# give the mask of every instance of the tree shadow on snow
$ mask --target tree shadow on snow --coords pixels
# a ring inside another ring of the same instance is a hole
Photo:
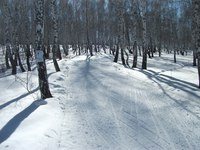
[[[8,106],[13,103],[18,101],[24,98],[29,95],[34,93],[35,92],[39,90],[39,87],[38,87],[33,90],[25,94],[20,95],[20,96],[9,101],[1,105],[0,106],[0,110]],[[48,78],[52,75],[56,73],[57,72],[52,72],[48,74]]]
[[[1,105],[0,106],[0,110],[6,107],[15,102],[19,101],[19,100],[24,98],[29,95],[35,92],[40,88],[38,86],[37,88],[25,94],[20,95],[20,96],[9,101]]]
[[[13,117],[0,131],[0,144],[7,140],[15,131],[22,122],[30,115],[39,107],[42,105],[46,105],[47,103],[46,101],[42,100],[39,100],[35,101],[25,109]]]
[[[193,84],[189,82],[178,79],[170,76],[161,74],[157,74],[157,72],[150,70],[146,71],[142,70],[139,71],[144,74],[151,80],[158,85],[158,87],[162,90],[164,94],[172,100],[179,106],[183,109],[185,110],[194,116],[199,120],[200,120],[200,117],[191,110],[192,109],[186,108],[188,107],[184,105],[183,101],[177,100],[179,99],[174,98],[168,93],[166,91],[164,87],[166,85],[170,87],[172,87],[176,89],[187,93],[196,98],[196,101],[191,99],[189,100],[199,105],[200,105],[200,101],[199,100],[200,96],[194,92],[192,91],[197,91],[199,90],[197,85]],[[164,83],[165,84],[164,86],[160,83]]]
[[[165,62],[165,63],[168,62],[169,62],[174,65],[179,65],[183,67],[188,66],[193,68],[197,68],[194,66],[193,66],[191,62],[185,58],[183,56],[181,59],[177,58],[177,63],[174,63],[174,58],[172,57],[173,58],[165,57],[154,57],[155,60],[160,61],[161,60]]]

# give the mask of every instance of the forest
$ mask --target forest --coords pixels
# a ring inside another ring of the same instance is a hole
[[[200,52],[200,0],[0,0],[0,150],[20,150],[27,149],[36,150],[40,149],[59,150],[161,150],[167,149],[178,150],[198,150],[200,146]]]
[[[62,45],[64,54],[68,55],[70,45],[77,55],[84,53],[89,53],[92,57],[94,52],[100,51],[100,46],[104,50],[109,47],[110,53],[115,55],[114,62],[117,62],[120,54],[122,64],[133,68],[137,67],[137,55],[143,56],[142,69],[147,69],[147,57],[154,57],[154,53],[158,52],[160,57],[163,51],[174,54],[174,62],[176,63],[176,54],[185,55],[189,51],[193,51],[193,65],[196,66],[197,62],[199,47],[199,4],[198,0],[186,0],[182,1],[176,0],[72,0],[50,0],[42,1],[20,0],[16,1],[12,0],[2,0],[0,6],[0,42],[2,46],[6,46],[5,55],[5,62],[1,66],[5,65],[6,69],[10,68],[10,63],[12,67],[12,74],[16,74],[17,59],[23,73],[25,70],[21,62],[19,53],[19,49],[22,48],[27,58],[28,71],[31,71],[29,59],[31,56],[31,48],[37,50],[37,17],[42,17],[39,22],[42,26],[41,40],[42,44],[42,50],[46,59],[49,59],[49,54],[52,50],[56,70],[59,71],[59,67],[55,58],[61,59],[61,54],[60,50]],[[129,55],[133,55],[133,60],[132,64],[128,64]]]

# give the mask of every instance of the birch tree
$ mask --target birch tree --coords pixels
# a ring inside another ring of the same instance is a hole
[[[137,55],[138,57],[137,48],[137,0],[132,0],[132,9],[133,23],[133,36],[134,40],[133,49],[133,64],[132,68],[136,68],[137,66]]]
[[[194,12],[193,17],[194,15],[193,20],[194,18],[193,23],[193,35],[194,33],[193,37],[195,37],[194,40],[194,47],[195,49],[198,62],[197,68],[198,68],[199,85],[199,89],[200,87],[200,1],[198,0],[194,0],[192,1],[193,9],[193,14]]]
[[[48,80],[46,66],[45,62],[43,49],[44,41],[44,0],[36,0],[35,5],[35,9],[36,23],[35,21],[36,27],[36,44],[35,49],[37,64],[38,72],[39,82],[39,86],[41,94],[41,98],[44,99],[52,97],[51,93],[49,89],[49,85]]]
[[[85,12],[86,26],[86,34],[87,48],[86,46],[87,52],[89,50],[91,56],[93,56],[92,46],[90,42],[89,33],[89,24],[90,26],[89,21],[90,19],[89,14],[90,16],[89,11],[89,0],[85,0]]]
[[[20,21],[19,6],[19,2],[21,1],[19,1],[15,3],[15,14],[13,18],[14,22],[13,20],[14,24],[13,22],[14,28],[13,34],[14,36],[14,51],[16,64],[15,65],[17,64],[17,60],[18,62],[18,63],[22,72],[25,72],[25,70],[22,63],[19,50],[20,48],[19,37],[20,37],[19,33],[20,35]]]
[[[6,54],[5,56],[7,69],[9,69],[10,68],[9,63],[9,59],[12,67],[12,75],[15,75],[17,72],[16,63],[14,58],[13,57],[13,53],[11,49],[11,43],[12,39],[11,38],[12,28],[11,23],[12,25],[11,15],[11,11],[8,5],[8,3],[6,0],[4,4],[5,16],[5,35],[6,41],[5,39],[6,43]]]
[[[54,66],[56,70],[56,72],[60,71],[60,69],[56,59],[58,55],[59,59],[61,59],[61,55],[58,43],[58,20],[57,11],[56,0],[52,0],[51,3],[52,13],[53,29],[53,45],[52,49],[53,55],[53,60]]]
[[[147,30],[146,21],[147,5],[147,0],[140,0],[141,2],[141,9],[142,25],[143,31],[142,35],[143,47],[143,52],[142,65],[142,69],[147,69]]]
[[[117,24],[117,30],[118,28],[117,35],[117,39],[118,41],[117,46],[117,50],[115,55],[114,62],[117,62],[118,60],[119,50],[121,50],[121,56],[122,64],[125,65],[126,65],[124,57],[124,1],[122,0],[117,0],[116,3],[116,12],[118,21]]]

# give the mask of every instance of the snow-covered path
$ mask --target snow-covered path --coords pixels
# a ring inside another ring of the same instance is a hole
[[[119,65],[110,63],[110,59],[105,57],[101,57],[93,59],[86,59],[83,57],[74,61],[70,66],[69,71],[64,74],[67,75],[66,81],[67,97],[68,100],[63,104],[65,108],[65,116],[63,120],[61,133],[59,141],[59,149],[74,149],[78,150],[108,149],[116,150],[120,149],[124,150],[143,149],[199,149],[200,145],[200,118],[198,113],[200,108],[199,91],[190,83],[182,80],[178,80],[170,75],[171,72],[165,70],[163,74],[152,71],[141,72],[137,69],[137,75],[128,73],[124,73],[123,68]],[[181,69],[186,71],[187,67],[181,67]]]
[[[118,150],[189,150],[199,150],[200,144],[200,90],[196,87],[197,77],[197,69],[190,64],[192,59],[191,55],[183,57],[177,55],[178,61],[175,65],[173,62],[173,55],[169,54],[165,54],[161,58],[157,57],[148,60],[148,70],[132,69],[125,68],[124,66],[112,62],[113,57],[105,54],[98,54],[90,59],[85,56],[78,56],[58,61],[62,71],[56,73],[51,60],[47,61],[49,83],[53,98],[41,102],[38,89],[37,69],[28,73],[20,73],[15,76],[3,76],[0,80],[0,150],[46,150]],[[141,64],[141,57],[139,57],[139,69]],[[26,85],[30,91],[31,92],[27,92]]]

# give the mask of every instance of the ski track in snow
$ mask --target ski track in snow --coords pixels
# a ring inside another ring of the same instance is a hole
[[[136,78],[130,80],[130,76],[126,76],[128,79],[121,75],[114,75],[113,71],[115,71],[108,62],[105,62],[93,59],[74,61],[70,68],[69,77],[70,81],[66,84],[72,97],[68,98],[74,107],[68,110],[67,117],[68,119],[71,114],[79,126],[73,131],[70,130],[73,137],[78,135],[79,142],[70,143],[65,141],[70,141],[69,132],[62,134],[61,141],[65,146],[59,148],[64,149],[70,145],[70,149],[113,149],[118,150],[147,149],[198,149],[199,145],[198,143],[199,137],[198,133],[193,133],[194,139],[189,131],[190,124],[187,124],[185,119],[181,117],[184,110],[180,111],[178,106],[164,93],[156,83],[159,81],[153,78],[154,86],[152,89],[152,83],[141,81]],[[174,71],[182,68],[185,66],[181,65],[174,69]],[[158,76],[170,70],[166,70],[156,74]],[[71,124],[69,120],[64,120],[66,124]],[[163,105],[166,109],[162,110],[159,105]],[[123,84],[127,84],[127,88],[123,89]],[[164,88],[170,88],[166,85],[160,85]],[[169,95],[173,96],[173,93],[168,90]],[[135,86],[134,81],[138,80]],[[69,105],[67,101],[65,105]],[[133,82],[131,85],[130,81]]]

